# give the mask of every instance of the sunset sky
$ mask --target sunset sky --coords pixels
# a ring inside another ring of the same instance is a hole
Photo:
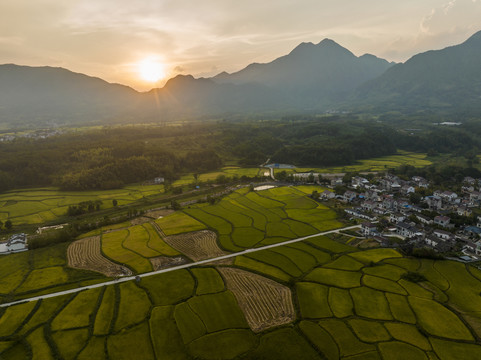
[[[404,61],[416,53],[432,49],[438,49],[462,42],[481,28],[481,0],[406,0],[402,1],[380,0],[263,0],[205,0],[201,1],[177,0],[0,0],[0,62],[34,66],[57,66],[131,86],[140,91],[163,85],[164,80],[154,81],[160,77],[168,78],[180,74],[191,74],[197,77],[214,75],[222,71],[234,72],[253,62],[268,62],[289,52],[301,42],[317,43],[327,36],[358,55],[369,53],[394,61]]]

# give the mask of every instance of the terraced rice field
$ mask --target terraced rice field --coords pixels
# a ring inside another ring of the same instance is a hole
[[[244,189],[235,192],[225,197],[217,205],[196,205],[184,210],[184,212],[218,233],[221,247],[226,251],[235,252],[243,249],[270,244],[294,238],[308,235],[342,226],[336,219],[337,215],[334,211],[314,201],[307,196],[306,187],[284,187],[260,191],[249,192]]]
[[[65,214],[69,205],[75,205],[81,202],[88,201],[95,201],[99,200],[103,202],[102,209],[113,207],[112,200],[116,199],[119,205],[124,205],[143,198],[143,197],[163,193],[164,190],[163,185],[136,186],[132,185],[122,189],[97,191],[79,192],[61,191],[55,188],[44,188],[10,191],[0,195],[0,220],[4,221],[9,218],[14,224],[35,224],[42,223],[56,219]]]
[[[242,310],[251,329],[256,333],[274,327],[292,322],[295,318],[295,310],[292,302],[291,291],[289,288],[267,278],[243,270],[232,268],[223,267],[219,269],[225,279],[228,289],[233,292]]]
[[[394,249],[359,250],[322,235],[302,242],[246,254],[235,258],[234,264],[194,267],[142,278],[139,282],[127,282],[65,296],[20,304],[0,310],[0,358],[11,359],[71,358],[76,359],[135,358],[156,359],[351,359],[481,359],[481,271],[457,262],[406,258]],[[256,192],[236,191],[215,205],[200,204],[160,219],[159,223],[128,226],[102,232],[102,250],[105,255],[140,272],[168,263],[203,258],[214,253],[224,254],[228,250],[277,242],[335,224],[330,209],[321,207],[305,196],[310,189],[292,187]],[[80,277],[81,271],[66,268],[67,250],[65,246],[41,249],[0,258],[0,272],[12,274],[0,279],[0,299],[4,301],[21,292],[23,296],[60,287],[75,285],[90,278]],[[402,278],[409,271],[423,273],[428,281],[415,283]],[[162,255],[163,249],[174,251],[172,256]],[[170,216],[176,221],[169,225]],[[184,229],[198,229],[190,233]]]
[[[16,305],[0,312],[0,358],[89,358],[153,358],[244,359],[262,358],[329,359],[481,359],[481,345],[477,333],[480,322],[477,313],[481,283],[477,269],[469,269],[463,264],[446,261],[403,258],[390,248],[359,251],[324,237],[307,241],[258,252],[258,257],[238,257],[234,266],[200,267],[142,278],[140,283],[128,282],[101,289],[87,290],[77,294]],[[434,280],[417,284],[401,279],[407,271],[419,271],[428,275]],[[38,259],[37,264],[49,270],[49,262]],[[444,294],[444,301],[437,301],[435,294]],[[51,262],[58,268],[60,260]],[[453,288],[463,295],[452,292]]]
[[[125,275],[131,275],[132,273],[129,269],[113,262],[104,257],[101,252],[101,246],[100,237],[91,237],[78,240],[70,244],[67,250],[68,265],[74,268],[97,271],[109,277],[113,277]]]

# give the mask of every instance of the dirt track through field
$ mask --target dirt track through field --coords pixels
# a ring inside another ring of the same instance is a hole
[[[270,245],[266,245],[255,249],[248,249],[234,253],[218,257],[175,266],[168,268],[149,272],[133,276],[127,276],[113,280],[90,285],[83,286],[72,289],[35,296],[0,304],[0,308],[11,306],[26,302],[35,301],[42,299],[51,298],[64,295],[78,293],[87,290],[136,280],[138,278],[153,276],[159,274],[205,265],[223,260],[229,259],[255,252],[262,251],[303,241],[314,238],[319,236],[323,236],[345,230],[359,229],[359,225],[353,225],[344,228],[340,228],[326,231]]]
[[[243,270],[233,268],[219,267],[218,269],[226,280],[227,288],[233,292],[244,314],[251,329],[255,332],[259,332],[274,327],[292,322],[295,318],[295,311],[292,301],[291,290],[287,287],[265,277]]]
[[[113,262],[104,257],[101,252],[101,242],[99,236],[95,236],[78,240],[74,242],[68,247],[67,252],[68,266],[75,268],[96,271],[110,277],[115,277],[119,276],[132,275],[132,272],[127,268]]]

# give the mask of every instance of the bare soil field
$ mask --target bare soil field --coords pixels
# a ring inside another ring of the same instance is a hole
[[[151,218],[158,219],[159,217],[163,217],[171,214],[175,212],[175,210],[169,209],[156,209],[158,210],[154,210],[148,211],[143,215]]]
[[[219,267],[218,269],[224,278],[228,289],[232,291],[238,302],[240,307],[244,313],[250,328],[255,332],[259,332],[274,327],[292,322],[295,318],[295,312],[292,300],[291,291],[289,288],[274,281],[253,273],[238,269],[225,267]]]
[[[160,257],[151,258],[149,259],[152,265],[154,271],[166,268],[183,264],[187,263],[188,261],[185,257],[179,256],[175,257],[159,256]]]
[[[199,231],[176,235],[165,237],[164,241],[172,247],[195,261],[197,261],[229,254],[225,252],[217,246],[217,234],[208,230]],[[226,259],[229,263],[233,260],[230,259]]]
[[[130,221],[133,226],[138,225],[139,225],[152,221],[152,219],[148,217],[140,216],[142,217],[139,217],[135,218]]]
[[[107,276],[112,277],[128,275],[133,274],[129,269],[113,262],[104,257],[101,253],[101,244],[99,236],[95,236],[78,240],[72,243],[67,249],[68,266],[75,268],[95,271],[99,272]]]

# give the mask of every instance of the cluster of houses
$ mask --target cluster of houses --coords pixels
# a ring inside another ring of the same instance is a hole
[[[28,250],[27,239],[27,237],[25,233],[18,233],[20,234],[15,234],[9,237],[8,241],[5,243],[0,243],[0,255],[2,254],[6,254],[24,251]]]
[[[370,180],[360,176],[353,177],[350,184],[344,184],[349,189],[341,195],[328,190],[320,194],[322,200],[337,199],[347,204],[352,205],[344,210],[348,217],[363,220],[361,229],[362,235],[375,239],[383,246],[395,246],[400,243],[411,243],[417,247],[430,247],[440,252],[461,251],[466,255],[474,259],[481,255],[481,217],[478,216],[476,225],[466,224],[455,226],[448,215],[456,214],[460,216],[473,217],[473,209],[481,207],[481,179],[476,179],[469,177],[463,178],[462,193],[458,194],[452,191],[433,190],[432,195],[422,197],[415,205],[411,200],[411,195],[421,188],[430,189],[430,183],[425,179],[419,176],[413,176],[409,181],[403,180],[393,174],[388,174],[383,177]],[[331,180],[331,187],[342,184],[341,178]]]
[[[25,133],[12,133],[4,134],[0,135],[0,142],[9,142],[14,140],[18,138],[43,139],[44,139],[57,135],[62,134],[65,132],[57,129],[46,129],[44,130],[38,130]]]

